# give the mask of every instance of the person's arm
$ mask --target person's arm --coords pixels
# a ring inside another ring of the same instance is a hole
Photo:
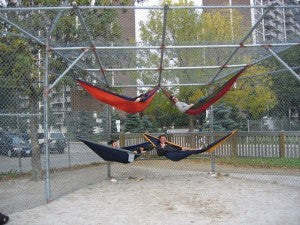
[[[182,147],[181,150],[184,151],[191,150],[187,147]]]
[[[161,147],[162,146],[157,146],[156,148],[158,157],[159,156],[163,156],[167,153],[166,149]]]

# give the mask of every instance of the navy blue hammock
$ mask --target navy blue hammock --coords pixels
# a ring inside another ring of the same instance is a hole
[[[140,148],[143,148],[146,152],[151,150],[159,145],[159,138],[155,137],[148,134],[144,134],[144,138],[148,141],[146,142],[135,145],[119,148],[115,148],[109,145],[96,143],[82,138],[77,138],[85,144],[104,160],[106,161],[117,162],[126,164],[132,162],[142,154],[136,154],[132,151],[139,151]],[[195,150],[189,150],[181,151],[182,147],[171,142],[167,142],[167,144],[171,145],[178,150],[176,151],[170,151],[163,155],[173,161],[178,161],[183,159],[193,154],[197,154],[205,152],[212,152],[222,144],[229,138],[235,134],[236,134],[237,130],[236,130],[221,138],[201,149]]]
[[[137,154],[132,152],[136,151],[139,152],[140,148],[142,148],[146,151],[150,151],[153,147],[151,143],[150,142],[146,142],[135,145],[118,148],[113,147],[110,145],[96,143],[89,140],[87,140],[83,138],[77,138],[80,140],[85,144],[105,161],[117,162],[127,164],[125,163],[130,163],[132,162],[142,154],[137,153]]]
[[[172,146],[174,150],[172,151],[165,151],[163,155],[164,156],[169,159],[173,161],[179,161],[193,154],[198,154],[206,152],[211,152],[215,150],[221,145],[229,138],[236,134],[238,130],[234,130],[228,134],[210,144],[209,144],[205,147],[200,149],[182,150],[182,146],[180,146],[170,142],[166,142],[167,144]],[[156,137],[152,136],[148,134],[144,134],[144,138],[148,141],[155,147],[157,147],[160,143],[159,139]]]

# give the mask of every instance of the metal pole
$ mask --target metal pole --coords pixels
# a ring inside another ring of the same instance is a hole
[[[221,66],[198,66],[196,67],[166,67],[162,69],[165,70],[186,70],[203,69],[217,69],[223,67]],[[106,69],[104,70],[108,72],[125,71],[156,71],[161,69],[159,68],[116,68],[112,69]],[[224,67],[229,68],[245,67],[248,64],[237,64],[235,65],[227,65]],[[86,71],[97,71],[100,69],[86,69]]]
[[[107,107],[107,140],[111,139],[111,108],[109,106],[105,106]],[[110,178],[112,177],[111,168],[111,162],[107,162],[107,177]]]
[[[73,62],[70,66],[69,64],[69,67],[57,78],[51,86],[50,84],[48,91],[49,91],[54,88],[59,81],[68,73],[66,72],[70,72],[68,71],[73,68],[76,63],[80,60],[89,49],[85,49]]]
[[[31,34],[16,24],[12,22],[4,17],[0,15],[0,19],[4,20],[6,22],[14,27],[30,38],[43,46],[45,46],[45,43],[43,41],[36,37]],[[55,51],[57,55],[58,55],[64,59],[69,62],[71,62],[71,60],[67,58],[63,55],[57,51]],[[82,70],[85,70],[82,67],[76,64],[75,65],[75,66]],[[103,82],[100,80],[92,74],[89,75],[91,75],[101,82]],[[84,49],[83,47],[82,49]]]
[[[49,35],[51,35],[51,34],[55,28],[56,25],[58,21],[61,17],[64,11],[62,10],[60,10],[52,23],[50,28],[49,31]],[[66,6],[67,5],[67,1],[64,1],[63,6]]]
[[[300,81],[300,76],[292,69],[291,68],[288,64],[283,61],[273,50],[268,47],[265,48],[279,61],[279,62],[291,72],[294,76],[295,77],[299,80],[297,81]]]
[[[18,154],[19,169],[19,173],[22,173],[22,166],[21,155],[21,151],[19,151]],[[17,118],[17,129],[18,135],[20,132],[20,128],[19,119],[19,115]]]
[[[210,116],[209,114],[210,118],[209,120],[210,124],[210,143],[213,143],[214,139],[214,119],[213,110],[214,108],[212,104],[210,107]],[[211,168],[211,172],[214,173],[215,173],[215,156],[214,151],[210,154]],[[212,89],[211,92],[213,91]]]
[[[4,20],[7,23],[11,25],[19,30],[23,33],[28,36],[35,41],[44,46],[45,46],[45,43],[43,42],[38,38],[34,36],[22,28],[16,24],[7,19],[1,15],[0,14],[0,19]]]
[[[169,7],[167,4],[164,6],[164,10],[163,25],[162,37],[161,50],[160,58],[159,75],[159,79],[158,84],[160,87],[161,83],[161,78],[163,67],[163,60],[165,45],[166,30],[167,22],[167,15]]]
[[[179,45],[175,46],[171,45],[167,46],[166,44],[165,49],[192,49],[211,48],[229,48],[240,47],[240,45],[236,44],[222,44],[216,45],[218,44],[213,44],[211,45]],[[160,46],[95,46],[96,51],[97,50],[142,50],[155,49],[159,49],[162,47]],[[64,46],[66,47],[52,47],[51,49],[56,51],[67,50],[71,51],[76,50],[82,50],[80,49],[90,48],[87,46],[74,46],[70,47]],[[300,45],[300,43],[275,43],[271,44],[268,44],[268,46],[276,47],[291,46],[296,46]],[[267,45],[265,44],[244,44],[243,47],[250,48],[264,47]]]
[[[84,19],[83,18],[80,10],[76,4],[77,3],[72,3],[74,4],[73,6],[80,21],[83,26],[84,29],[88,37],[89,43],[90,41],[90,46],[93,52],[96,59],[98,66],[99,64],[101,74],[102,74],[104,79],[107,86],[108,88],[109,86],[109,84],[103,69],[100,58],[95,48],[95,46],[92,39],[93,39],[89,31],[88,27],[87,27]]]
[[[15,116],[19,117],[17,116],[26,117],[37,116],[41,116],[44,114],[36,114],[22,113],[21,114],[17,113],[16,114],[12,113],[0,113],[0,116]]]
[[[268,5],[228,5],[205,6],[201,5],[203,6],[171,6],[168,8],[173,9],[232,9],[242,9],[261,8],[268,8]],[[163,10],[164,8],[160,6],[138,6],[140,7],[134,6],[78,6],[78,8],[83,9],[126,9],[131,10],[135,9],[140,10],[138,9],[145,10]],[[43,10],[45,11],[66,10],[70,10],[73,8],[70,6],[60,6],[52,7],[54,6],[50,7],[31,7],[9,8],[0,8],[0,12],[3,11],[3,12],[8,11],[39,11]],[[274,6],[274,8],[300,8],[300,5],[276,5],[278,6]]]
[[[280,69],[282,70],[274,71],[273,71],[265,73],[254,75],[250,77],[242,77],[238,79],[241,80],[258,77],[269,75],[277,75],[283,72],[287,72],[289,70],[287,69]],[[173,84],[161,85],[161,87],[165,87],[182,86],[206,86],[209,84],[205,83],[187,83],[185,84]],[[153,87],[157,86],[153,84],[151,85],[115,85],[111,87],[124,88],[141,87]],[[224,83],[219,81],[221,79],[219,79],[213,83]],[[299,69],[300,67],[292,67],[292,69]],[[0,115],[1,117],[1,113]]]
[[[44,84],[44,94],[43,98],[44,102],[44,136],[45,156],[45,173],[46,171],[45,180],[45,186],[46,202],[49,203],[51,198],[50,179],[49,171],[50,167],[49,156],[49,149],[48,130],[48,111],[49,113],[48,106],[48,69],[49,61],[48,63],[49,57],[49,37],[47,34],[46,46],[45,51],[45,65]]]
[[[263,61],[272,57],[272,54],[271,54],[267,56],[257,60],[249,64],[248,67],[255,65]],[[218,80],[219,80],[232,74],[233,74],[237,73],[240,69],[233,71],[228,73],[217,79]],[[276,53],[278,53],[282,52],[291,48],[292,47],[288,47],[286,48],[281,50]]]
[[[211,80],[210,83],[214,82],[214,81],[221,72],[223,69],[239,49],[239,48],[243,47],[244,43],[252,33],[254,30],[265,16],[274,6],[272,5],[270,5],[266,10],[256,22],[252,27],[248,33],[246,35],[240,42],[239,47],[236,48],[227,59],[223,65],[214,76]]]
[[[22,173],[22,164],[21,157],[21,153],[19,150],[18,154],[18,158],[19,168],[19,173]]]
[[[67,141],[68,147],[67,145],[68,153],[68,163],[70,169],[71,167],[71,160],[70,147],[70,140],[68,137]]]

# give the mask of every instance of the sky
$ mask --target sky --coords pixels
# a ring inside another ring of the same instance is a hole
[[[136,10],[135,18],[136,34],[136,41],[139,42],[140,42],[140,39],[139,34],[140,36],[139,22],[145,20],[147,17],[147,13],[148,15],[149,10]],[[163,0],[145,0],[145,1],[141,3],[137,3],[134,5],[138,7],[149,6],[159,6],[162,1]],[[196,5],[202,5],[202,0],[193,0],[195,6]],[[173,0],[173,2],[177,2],[179,0]]]

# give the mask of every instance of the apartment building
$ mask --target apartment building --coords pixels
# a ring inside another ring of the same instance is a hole
[[[300,10],[296,8],[277,8],[270,11],[264,18],[255,30],[252,35],[254,43],[261,43],[268,42],[266,43],[279,42],[291,42],[297,38],[299,39],[300,33],[300,27],[299,18]],[[252,0],[254,5],[267,5],[271,4],[278,5],[299,5],[300,1],[294,0]],[[254,24],[259,18],[262,14],[264,10],[256,8],[252,10],[252,23]]]
[[[258,25],[252,34],[252,43],[263,43],[290,42],[294,40],[300,36],[300,10],[296,8],[277,8],[270,11]],[[300,5],[300,0],[203,0],[203,5],[251,5],[255,6],[268,5],[274,4],[275,5]],[[256,23],[264,12],[264,9],[260,8],[254,8],[250,9],[238,9],[243,16],[243,25],[249,28],[248,31]]]

